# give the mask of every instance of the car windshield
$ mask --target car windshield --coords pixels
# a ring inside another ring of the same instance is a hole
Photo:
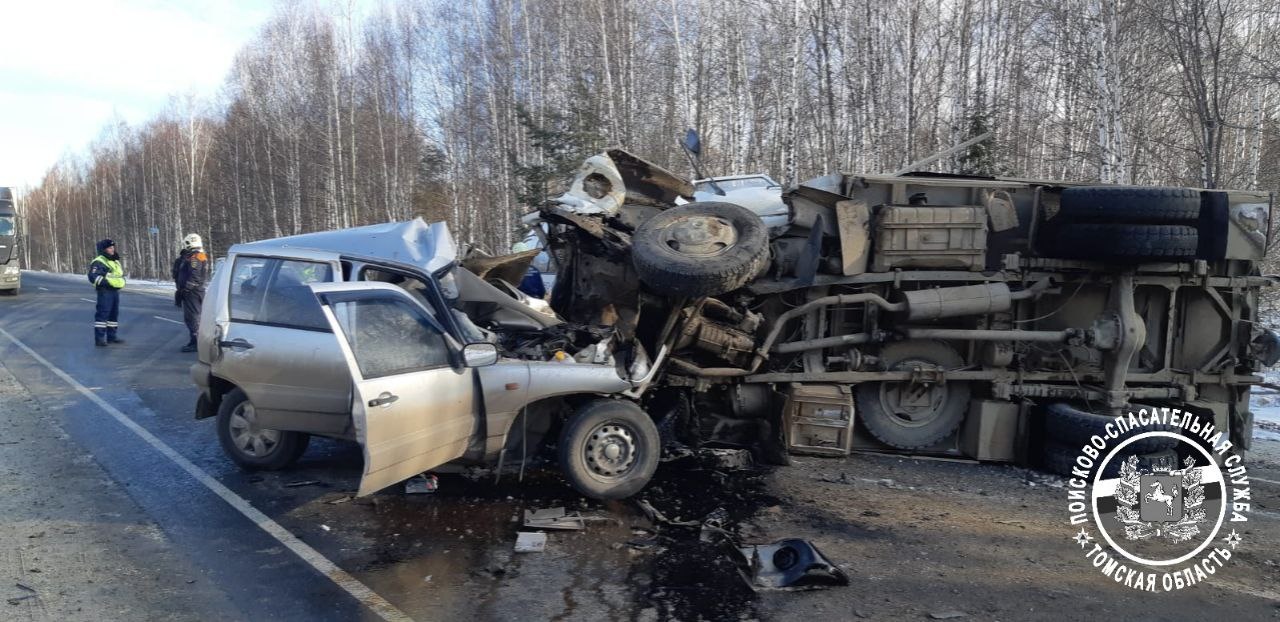
[[[0,216],[0,236],[11,236],[15,234],[15,224],[14,217],[10,216]]]
[[[715,185],[719,186],[723,191],[728,192],[749,188],[763,188],[775,185],[772,181],[765,177],[750,177],[746,178],[719,180],[715,180]],[[696,190],[700,192],[716,192],[710,180],[697,182],[696,186]]]

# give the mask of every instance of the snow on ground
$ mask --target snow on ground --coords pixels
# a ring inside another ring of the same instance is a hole
[[[176,285],[171,281],[136,279],[131,278],[126,275],[126,290],[142,293],[157,295],[172,296],[176,289]],[[89,285],[86,275],[77,273],[58,273],[30,270],[23,270],[24,273],[33,273],[68,280],[77,280]]]

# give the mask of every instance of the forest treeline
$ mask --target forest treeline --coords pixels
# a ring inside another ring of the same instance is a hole
[[[615,144],[682,174],[692,174],[676,143],[685,128],[697,128],[704,138],[706,170],[718,174],[766,172],[788,183],[829,172],[885,172],[989,130],[993,139],[931,165],[933,170],[1109,182],[1273,189],[1280,185],[1280,11],[1271,0],[400,0],[353,16],[350,3],[284,2],[238,56],[219,94],[174,96],[168,108],[142,124],[111,123],[86,150],[52,165],[39,184],[23,191],[25,266],[66,272],[83,268],[96,238],[115,238],[134,275],[163,275],[183,233],[200,232],[216,255],[240,241],[422,216],[449,222],[459,239],[498,252],[519,238],[519,215],[550,193],[583,157]]]

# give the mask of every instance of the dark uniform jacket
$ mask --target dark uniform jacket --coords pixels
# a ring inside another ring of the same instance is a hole
[[[204,291],[209,275],[208,256],[203,250],[197,249],[183,250],[173,267],[173,276],[179,292]]]

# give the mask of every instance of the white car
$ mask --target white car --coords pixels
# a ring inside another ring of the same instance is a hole
[[[782,185],[763,174],[715,177],[693,181],[695,187],[694,202],[726,202],[745,207],[760,216],[768,229],[772,232],[777,232],[791,223],[790,209],[782,199]]]

